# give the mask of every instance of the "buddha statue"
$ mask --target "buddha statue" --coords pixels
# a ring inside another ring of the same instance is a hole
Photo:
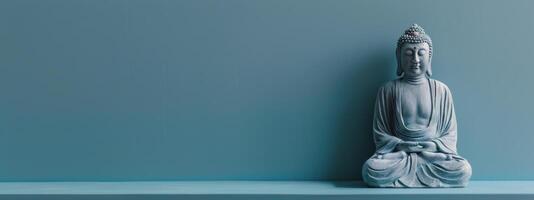
[[[387,82],[378,91],[375,105],[373,125],[373,135],[376,151],[365,163],[362,170],[363,179],[365,183],[372,187],[465,187],[471,176],[471,167],[467,160],[458,155],[456,146],[457,138],[457,125],[451,92],[445,84],[432,78],[431,61],[433,48],[431,39],[419,25],[413,23],[398,40],[396,51],[398,79]]]

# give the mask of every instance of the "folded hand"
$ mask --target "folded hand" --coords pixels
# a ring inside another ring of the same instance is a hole
[[[430,141],[415,142],[413,141],[406,141],[398,144],[397,145],[396,149],[399,151],[403,151],[408,153],[417,152],[421,152],[425,151],[429,152],[433,152],[437,151],[437,147],[435,143]]]

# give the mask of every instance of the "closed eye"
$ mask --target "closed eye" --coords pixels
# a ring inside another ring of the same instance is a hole
[[[424,49],[422,49],[418,51],[418,55],[421,56],[423,56],[426,52],[426,50]]]

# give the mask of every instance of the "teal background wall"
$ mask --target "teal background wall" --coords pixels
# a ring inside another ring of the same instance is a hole
[[[204,0],[153,1],[91,0],[2,0],[0,4],[0,181],[54,181],[259,179],[280,180],[360,179],[361,164],[374,152],[371,136],[372,109],[377,88],[385,81],[395,78],[395,44],[402,31],[414,22],[422,25],[434,40],[433,78],[447,83],[454,93],[459,126],[459,153],[471,161],[474,170],[473,179],[534,179],[534,158],[531,153],[534,142],[534,99],[532,75],[534,71],[534,1],[418,1],[379,1],[235,0],[216,1]]]

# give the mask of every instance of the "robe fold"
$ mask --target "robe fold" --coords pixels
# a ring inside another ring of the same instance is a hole
[[[417,129],[408,128],[404,122],[401,110],[401,98],[402,86],[397,79],[387,83],[380,88],[376,100],[373,125],[373,136],[376,147],[376,152],[364,165],[362,170],[363,180],[369,185],[375,187],[462,187],[466,185],[471,175],[471,167],[467,160],[458,155],[456,147],[457,133],[457,125],[451,93],[446,85],[434,79],[428,79],[431,98],[431,112],[428,127]],[[422,153],[408,153],[401,151],[396,151],[396,145],[404,141],[433,141],[437,147],[436,153],[440,154],[440,160]]]

